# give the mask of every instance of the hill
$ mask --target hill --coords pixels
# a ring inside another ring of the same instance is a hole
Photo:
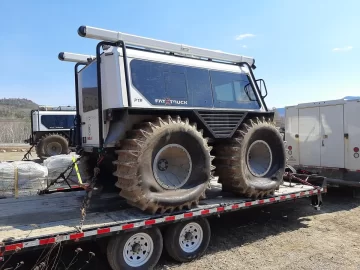
[[[25,119],[30,117],[30,112],[32,109],[36,109],[39,107],[36,103],[32,101],[27,99],[15,98],[2,98],[4,99],[0,99],[0,119]]]

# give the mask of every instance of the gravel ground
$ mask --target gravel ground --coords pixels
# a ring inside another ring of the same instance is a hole
[[[204,256],[192,262],[183,264],[174,262],[164,251],[156,270],[169,269],[185,270],[192,269],[288,269],[352,269],[360,270],[360,199],[353,198],[351,189],[340,189],[332,188],[324,197],[324,205],[320,211],[314,210],[310,205],[309,199],[303,199],[295,201],[255,208],[223,215],[219,218],[209,219],[212,231],[212,238],[208,250]],[[86,242],[64,247],[59,255],[66,265],[73,258],[74,250],[79,246],[83,249],[75,264],[71,269],[80,269],[88,259],[88,252],[92,250],[96,255],[84,269],[110,269],[105,256],[96,244]],[[23,255],[19,254],[13,257],[7,266],[14,266],[22,260],[25,264],[20,270],[31,268],[41,252],[34,252]]]

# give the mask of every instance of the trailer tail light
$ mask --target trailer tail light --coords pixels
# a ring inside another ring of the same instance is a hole
[[[357,153],[359,152],[359,148],[358,147],[354,147],[353,150],[356,154]]]

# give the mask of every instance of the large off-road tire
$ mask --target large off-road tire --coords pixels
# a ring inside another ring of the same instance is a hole
[[[218,175],[224,191],[230,191],[234,193],[256,198],[265,196],[273,193],[280,185],[283,181],[283,177],[285,169],[286,157],[284,143],[280,133],[271,120],[263,118],[256,118],[248,120],[241,124],[239,128],[235,133],[233,138],[221,144],[214,146],[216,173]]]
[[[69,152],[68,140],[63,136],[59,134],[46,134],[39,140],[36,146],[36,151],[37,155],[40,159],[44,159],[49,157],[51,156],[63,154],[68,154]]]
[[[124,197],[128,203],[144,211],[152,213],[163,213],[185,208],[189,209],[192,205],[197,205],[200,199],[205,198],[205,192],[210,180],[213,176],[212,171],[216,168],[211,164],[213,157],[209,154],[212,148],[208,146],[207,139],[203,138],[202,130],[197,130],[197,124],[190,124],[188,119],[183,120],[178,116],[173,118],[167,116],[157,118],[153,121],[141,123],[128,132],[126,139],[120,142],[120,150],[118,150],[117,170],[115,174],[118,178],[117,187],[121,188],[120,196]]]

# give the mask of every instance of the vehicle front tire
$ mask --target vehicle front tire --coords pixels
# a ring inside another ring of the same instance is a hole
[[[196,124],[190,124],[187,118],[183,120],[179,117],[168,117],[158,118],[151,122],[146,122],[139,125],[133,130],[128,133],[127,139],[120,142],[120,150],[118,150],[117,170],[115,174],[118,178],[117,187],[121,188],[120,195],[126,199],[128,203],[144,211],[155,213],[171,212],[175,210],[190,209],[192,205],[197,205],[200,199],[205,198],[205,191],[212,177],[212,171],[215,167],[211,165],[213,157],[209,154],[212,148],[208,146],[207,140],[203,138],[202,131],[197,130]]]
[[[38,142],[36,146],[36,152],[38,156],[40,159],[44,159],[53,156],[63,154],[67,154],[69,153],[69,149],[68,140],[63,136],[59,134],[47,134],[41,138]]]

